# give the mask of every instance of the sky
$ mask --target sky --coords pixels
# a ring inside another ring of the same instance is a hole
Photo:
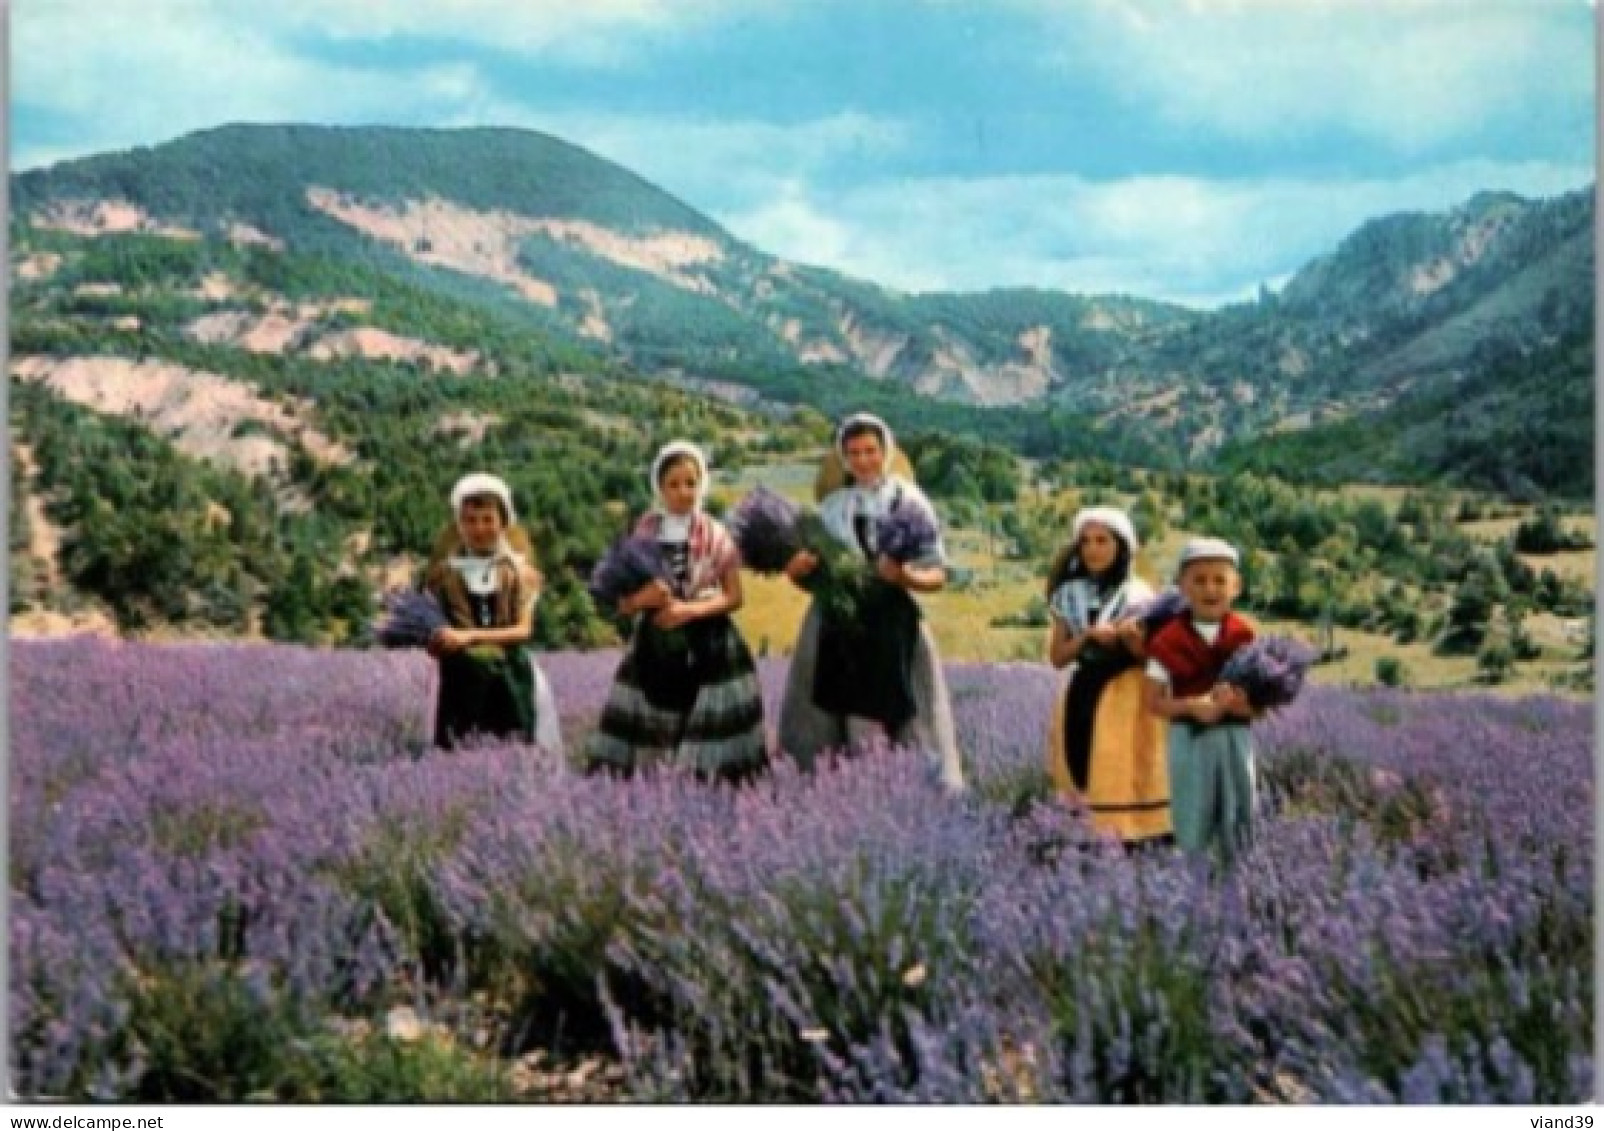
[[[1081,293],[1120,293],[1210,307],[1280,283],[1368,219],[1388,212],[1450,209],[1483,189],[1546,198],[1595,180],[1594,5],[1584,0],[273,0],[15,0],[11,12],[11,167],[18,171],[81,155],[148,145],[230,121],[522,127],[546,131],[628,167],[767,252],[914,292],[1032,285]]]

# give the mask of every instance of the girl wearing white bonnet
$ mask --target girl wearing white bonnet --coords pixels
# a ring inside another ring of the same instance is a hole
[[[740,781],[765,767],[767,756],[760,686],[752,656],[730,617],[743,603],[738,552],[724,526],[702,509],[710,482],[706,457],[695,444],[680,440],[664,446],[649,469],[655,505],[636,525],[633,535],[657,541],[673,574],[672,584],[655,580],[622,601],[619,611],[634,618],[630,644],[615,677],[597,729],[585,746],[589,766],[628,773],[652,765],[676,766],[709,778]]]
[[[1132,562],[1140,543],[1128,513],[1107,506],[1082,509],[1074,518],[1070,538],[1053,562],[1047,589],[1051,621],[1050,658],[1055,668],[1070,669],[1058,695],[1049,729],[1047,767],[1059,793],[1086,805],[1095,828],[1116,835],[1129,845],[1158,841],[1171,833],[1165,726],[1144,709],[1144,665],[1134,634],[1118,630],[1136,604],[1152,598],[1152,588],[1133,573]]]
[[[869,561],[883,585],[873,586],[859,617],[851,623],[835,623],[816,600],[810,604],[793,653],[779,724],[780,747],[807,769],[821,751],[842,750],[876,733],[925,754],[942,783],[955,792],[964,787],[950,697],[933,635],[911,593],[938,591],[946,585],[945,552],[939,538],[926,556],[903,565],[877,551],[876,520],[903,507],[921,508],[937,531],[940,525],[933,507],[908,474],[897,474],[895,437],[884,421],[867,412],[848,417],[836,431],[833,458],[820,473],[820,517],[835,539]],[[819,563],[812,553],[800,552],[785,571],[801,587]],[[845,472],[839,485],[830,481],[837,471]]]
[[[532,741],[556,756],[563,752],[559,720],[552,692],[529,647],[542,582],[526,532],[517,525],[510,487],[497,476],[477,472],[458,481],[450,495],[454,519],[438,538],[425,573],[424,587],[438,598],[451,623],[437,634],[429,650],[441,664],[434,744],[450,750],[471,734]]]

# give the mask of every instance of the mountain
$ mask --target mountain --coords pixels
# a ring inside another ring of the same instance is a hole
[[[1035,291],[1002,291],[980,296],[903,296],[831,271],[782,262],[730,236],[709,219],[618,166],[538,132],[480,129],[454,131],[234,125],[198,133],[152,148],[92,157],[12,177],[13,208],[32,222],[82,231],[163,230],[277,245],[366,263],[454,295],[521,303],[526,318],[649,368],[743,365],[841,367],[923,392],[986,405],[1036,400],[1088,372],[1104,370],[1149,329],[1188,317],[1180,307],[1119,297],[1088,298]]]
[[[761,394],[831,410],[857,399],[915,405],[920,419],[966,423],[1015,438],[1034,426],[1006,415],[958,416],[900,396],[910,392],[958,404],[1017,407],[1104,430],[1111,448],[1206,463],[1224,449],[1343,420],[1369,421],[1404,401],[1416,407],[1486,374],[1491,359],[1541,350],[1590,332],[1593,297],[1593,189],[1541,201],[1487,192],[1444,214],[1409,213],[1374,219],[1297,273],[1278,294],[1208,312],[1125,296],[1083,296],[1014,287],[977,294],[901,294],[833,271],[781,261],[735,238],[707,217],[626,170],[556,138],[522,130],[233,125],[190,135],[159,146],[71,161],[11,178],[14,215],[35,226],[77,232],[141,231],[270,247],[356,266],[485,311],[500,323],[694,387],[744,385]],[[1034,438],[1039,447],[1063,434],[1063,426]]]
[[[1557,496],[1573,499],[1591,499],[1594,481],[1594,345],[1591,334],[1583,331],[1530,351],[1489,347],[1470,364],[1464,378],[1404,393],[1386,408],[1293,431],[1232,441],[1215,454],[1214,466],[1227,471],[1252,471],[1325,484],[1428,482],[1489,490],[1527,502]]]

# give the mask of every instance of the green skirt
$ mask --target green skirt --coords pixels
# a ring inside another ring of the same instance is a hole
[[[440,657],[440,685],[435,727],[435,746],[451,750],[470,734],[535,742],[537,718],[534,669],[531,655],[526,645],[474,647]]]

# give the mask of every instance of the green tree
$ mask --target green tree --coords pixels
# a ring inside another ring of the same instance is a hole
[[[1374,672],[1377,682],[1387,687],[1401,687],[1407,683],[1407,670],[1398,658],[1390,656],[1382,656],[1375,661]]]
[[[1456,590],[1447,615],[1447,625],[1437,647],[1440,653],[1450,655],[1467,655],[1475,652],[1486,639],[1494,608],[1503,596],[1501,580],[1497,569],[1484,559],[1478,563]]]
[[[1487,682],[1497,684],[1506,680],[1515,667],[1515,656],[1508,644],[1501,640],[1489,640],[1477,655],[1477,670]]]

